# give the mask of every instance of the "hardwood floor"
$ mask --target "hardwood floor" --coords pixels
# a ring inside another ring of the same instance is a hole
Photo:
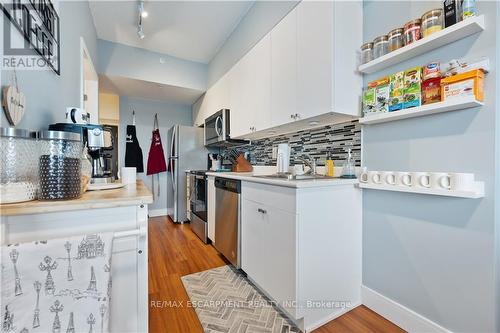
[[[225,265],[225,261],[212,246],[203,244],[190,229],[189,224],[181,225],[174,224],[168,217],[157,217],[149,219],[149,301],[150,305],[149,314],[149,331],[155,333],[202,333],[203,331],[193,308],[186,306],[189,299],[180,279],[182,276],[206,270]],[[364,306],[361,306],[314,331],[314,333],[399,333],[404,331],[390,322]]]

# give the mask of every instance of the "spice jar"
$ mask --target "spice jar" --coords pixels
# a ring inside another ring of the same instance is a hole
[[[41,152],[40,156],[39,165],[40,191],[39,196],[39,200],[57,200],[74,199],[80,197],[81,193],[81,163],[82,145],[80,139],[81,134],[61,131],[43,131],[39,133],[39,139]]]
[[[420,39],[421,37],[421,20],[419,19],[415,19],[408,22],[404,25],[404,33],[403,31],[404,37],[403,35],[404,41],[404,45],[408,45]]]
[[[35,200],[38,188],[38,175],[37,170],[39,150],[36,139],[36,133],[24,129],[6,128],[0,128],[0,204],[22,202]]]
[[[373,55],[374,59],[378,58],[388,53],[389,51],[389,46],[388,37],[387,35],[383,35],[378,37],[373,40]]]
[[[388,33],[389,51],[390,52],[394,51],[404,46],[403,35],[403,29],[401,28],[397,28],[392,30]]]
[[[444,20],[443,9],[434,9],[427,12],[422,16],[421,22],[422,33],[423,37],[427,37],[434,33],[442,30],[443,28]]]
[[[361,47],[361,63],[364,64],[369,62],[373,60],[373,43],[371,42],[370,42],[363,44]]]

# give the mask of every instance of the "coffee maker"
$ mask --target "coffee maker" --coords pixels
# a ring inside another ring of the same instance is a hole
[[[49,130],[79,133],[84,147],[86,144],[92,165],[92,172],[91,183],[110,183],[114,181],[115,177],[113,174],[110,151],[112,151],[116,145],[113,132],[108,127],[100,125],[86,124],[57,123],[55,124],[49,125]]]

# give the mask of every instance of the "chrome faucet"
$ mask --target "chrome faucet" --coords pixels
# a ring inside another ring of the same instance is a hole
[[[296,159],[304,163],[304,164],[310,168],[305,174],[317,175],[316,168],[316,159],[307,154],[303,154],[304,157],[297,157]]]

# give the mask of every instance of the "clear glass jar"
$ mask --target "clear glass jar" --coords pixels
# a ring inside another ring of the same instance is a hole
[[[434,9],[427,12],[422,16],[421,21],[422,34],[424,38],[425,37],[429,36],[434,33],[442,30],[444,25],[444,20],[443,9]]]
[[[361,47],[361,64],[364,64],[369,62],[373,60],[373,43],[371,42],[370,42],[363,44]]]
[[[81,194],[81,163],[82,145],[80,139],[80,134],[60,131],[41,131],[39,134],[40,150],[39,171],[40,187],[39,200],[66,200],[79,198]]]
[[[378,58],[388,53],[389,51],[389,46],[388,37],[387,35],[383,35],[378,37],[373,40],[373,55],[374,59]]]
[[[36,198],[38,187],[38,174],[37,170],[39,151],[36,139],[36,133],[21,129],[9,128],[0,128],[0,204],[30,201]]]
[[[404,46],[403,35],[403,28],[397,28],[392,30],[388,33],[389,51],[390,52],[394,51]]]
[[[419,19],[415,19],[408,22],[404,25],[404,33],[403,31],[404,37],[403,35],[404,41],[404,45],[408,45],[416,41],[421,39],[421,20]]]

